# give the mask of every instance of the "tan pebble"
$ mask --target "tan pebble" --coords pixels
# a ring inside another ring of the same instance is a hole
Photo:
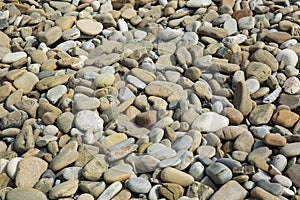
[[[178,184],[170,183],[163,183],[162,186],[159,187],[159,193],[163,196],[170,200],[176,200],[183,196],[184,192],[184,188]]]
[[[131,197],[131,192],[129,190],[125,189],[124,189],[120,191],[117,195],[112,198],[112,200],[129,200]]]
[[[280,110],[274,114],[272,119],[274,123],[285,127],[288,128],[290,128],[294,126],[299,119],[300,118],[299,115],[291,111],[287,110]]]
[[[61,28],[62,30],[63,31],[64,31],[71,28],[76,20],[77,19],[73,16],[64,16],[60,18],[55,21],[55,24]]]
[[[191,184],[194,180],[194,178],[190,175],[177,169],[169,167],[163,169],[160,175],[161,179],[165,182],[174,183],[182,186],[185,187]]]
[[[261,199],[276,200],[279,200],[279,198],[268,192],[260,187],[257,186],[253,189],[252,189],[250,193],[252,194],[250,195],[254,198]]]
[[[268,135],[267,133],[263,139],[264,143],[268,145],[275,146],[280,146],[278,147],[285,146],[287,141],[286,140],[284,137],[279,134],[268,133]]]
[[[243,114],[238,110],[234,108],[228,107],[227,107],[223,109],[223,112],[226,117],[230,120],[230,124],[234,125],[238,125],[241,124],[244,118]]]
[[[47,125],[49,125],[54,124],[57,117],[58,117],[55,113],[51,112],[47,112],[45,113],[44,113],[42,117],[42,121]]]

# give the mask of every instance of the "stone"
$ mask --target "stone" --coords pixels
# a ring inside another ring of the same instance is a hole
[[[200,27],[198,30],[198,34],[206,36],[210,36],[211,37],[219,40],[223,39],[228,36],[228,31],[226,29],[210,27]]]
[[[266,159],[272,154],[272,150],[271,150],[267,147],[258,147],[260,148],[255,148],[253,151],[248,154],[248,158],[247,159],[249,163],[256,166],[258,168],[267,171],[269,170],[269,166],[266,162]]]
[[[65,31],[71,28],[76,20],[77,19],[73,16],[64,16],[60,18],[55,21],[55,24],[60,27],[62,31]]]
[[[94,80],[95,85],[100,88],[107,87],[107,86],[111,86],[114,82],[115,78],[113,74],[114,73],[106,72],[97,76],[96,77]]]
[[[114,197],[122,188],[122,183],[119,181],[117,181],[113,183],[108,187],[104,191],[97,199],[97,200],[112,199],[112,197]]]
[[[32,50],[29,54],[31,58],[33,63],[36,63],[41,64],[48,60],[48,58],[45,52],[42,50],[36,49],[38,50]]]
[[[77,93],[79,94],[75,94],[73,98],[74,102],[74,108],[76,108],[78,110],[93,110],[97,109],[100,105],[100,102],[98,98],[93,97],[89,97],[83,94]]]
[[[149,110],[151,111],[144,112],[136,115],[135,119],[135,123],[138,125],[142,126],[143,127],[148,127],[154,125],[157,121],[157,116],[156,118],[157,112],[154,110]]]
[[[186,173],[171,167],[166,167],[168,168],[163,169],[160,175],[161,179],[165,182],[178,184],[179,185],[183,187],[185,187],[191,184],[194,180],[194,178],[190,175]]]
[[[63,197],[67,197],[73,195],[77,191],[78,187],[78,181],[76,180],[68,180],[68,181],[61,183],[53,187],[49,192],[49,198],[51,199],[55,199]]]
[[[74,162],[78,159],[79,155],[78,151],[77,153],[78,143],[74,141],[72,141],[61,148],[61,149],[58,154],[58,155],[54,157],[52,161],[50,163],[49,168],[53,170],[53,171],[57,171],[62,169],[70,164]]]
[[[151,186],[150,182],[146,179],[139,177],[137,178],[130,178],[127,183],[128,189],[138,194],[145,194],[149,192],[151,188]]]
[[[254,139],[250,131],[245,131],[240,134],[239,134],[235,140],[233,145],[233,149],[246,152],[251,152],[252,146],[254,142]]]
[[[168,82],[160,81],[156,81],[152,82],[146,86],[145,91],[147,95],[151,95],[164,98],[168,97],[172,95],[176,95],[177,91],[178,91],[182,90],[182,86],[181,86],[177,84]]]
[[[193,176],[196,181],[200,181],[204,176],[204,173],[205,169],[201,162],[196,162],[192,164],[189,170],[189,174]]]
[[[268,79],[268,78],[271,74],[271,68],[266,64],[259,62],[251,62],[247,65],[246,72],[246,76],[249,77],[253,76],[261,83],[262,83]]]
[[[238,82],[235,90],[233,103],[236,109],[237,109],[245,116],[246,116],[251,112],[252,108],[252,104],[248,88],[245,82]]]
[[[99,34],[103,29],[103,25],[101,23],[88,19],[82,19],[77,21],[76,20],[76,24],[79,30],[83,33],[87,35],[89,35],[93,36]]]
[[[272,121],[276,124],[283,126],[287,128],[290,128],[294,126],[295,124],[299,119],[299,115],[291,111],[287,110],[280,110],[276,112],[275,112],[272,118]]]
[[[31,92],[35,85],[35,84],[39,82],[39,81],[38,77],[34,74],[30,72],[25,72],[13,82],[14,86],[18,89],[22,89],[24,94],[29,94],[27,93]]]
[[[61,75],[57,75],[48,77],[42,79],[37,82],[36,87],[40,91],[49,89],[56,86],[61,85],[67,82],[69,78],[69,76],[64,74],[59,74]]]
[[[84,131],[91,131],[95,132],[98,131],[102,131],[103,127],[103,121],[95,112],[88,110],[84,110],[79,112],[75,115],[75,119],[74,122],[77,128],[78,128]]]
[[[262,104],[264,105],[259,105],[255,107],[254,108],[251,112],[249,116],[249,120],[251,124],[255,125],[259,125],[268,124],[268,123],[272,117],[273,113],[275,109],[275,106],[272,104]]]
[[[176,156],[176,151],[173,149],[169,148],[164,145],[159,143],[157,143],[150,145],[147,149],[147,154],[148,154],[160,160],[162,160],[170,158]]]
[[[86,164],[82,170],[82,173],[85,178],[92,181],[96,181],[100,179],[103,174],[108,168],[109,165],[108,164],[105,160],[105,156],[102,154],[98,154],[94,156],[96,157],[94,158]]]
[[[3,56],[1,60],[2,63],[5,63],[10,64],[14,62],[15,62],[20,59],[28,57],[26,56],[28,55],[24,52],[15,52],[11,53],[8,53]]]
[[[296,77],[291,77],[287,79],[284,83],[283,88],[285,92],[289,94],[293,94],[297,93],[300,89],[300,82],[298,78]]]
[[[250,59],[251,61],[255,61],[266,64],[270,67],[272,71],[277,71],[279,65],[277,59],[269,52],[265,50],[259,49],[258,49],[251,55]]]
[[[62,34],[62,30],[59,26],[55,26],[45,32],[40,33],[39,37],[39,41],[42,42],[43,42],[48,46],[52,45],[53,44],[59,40],[61,38]]]
[[[1,40],[0,45],[2,47],[10,47],[10,45],[11,39],[6,35],[8,34],[3,33],[5,32],[0,31],[0,42]]]
[[[219,186],[222,185],[227,182],[232,178],[232,173],[230,169],[223,164],[221,163],[213,163],[207,167],[205,171],[208,176],[212,179],[215,184]]]
[[[22,158],[20,157],[15,157],[17,158],[12,158],[6,166],[6,172],[9,177],[14,180],[16,177],[17,172],[17,168],[18,164]]]
[[[80,30],[78,28],[74,27],[72,28],[71,28],[67,30],[65,30],[62,34],[62,38],[67,41],[70,40],[75,40],[79,38],[80,36]]]
[[[37,182],[38,182],[42,174],[47,170],[48,166],[47,162],[39,158],[35,157],[26,157],[19,161],[18,165],[15,182],[17,187],[26,188],[30,188],[34,187]]]
[[[8,200],[29,200],[36,199],[43,200],[47,200],[47,199],[46,195],[39,190],[32,188],[16,188],[11,190],[7,193],[6,198]]]
[[[252,189],[250,193],[252,197],[260,199],[266,199],[275,200],[279,200],[279,198],[266,191],[260,187],[256,186],[256,187]]]
[[[263,140],[265,144],[273,146],[277,146],[281,147],[286,145],[286,139],[282,136],[279,134],[275,134],[269,133],[264,136]]]
[[[105,171],[103,176],[104,180],[108,183],[112,183],[114,182],[127,180],[133,173],[133,169],[132,169],[131,165],[127,164],[119,164],[121,165],[117,165],[113,167],[112,167]]]
[[[230,124],[234,125],[238,125],[241,124],[244,118],[243,114],[238,110],[234,108],[230,107],[227,107],[223,109],[222,114],[228,118],[230,123]]]
[[[232,199],[237,199],[235,200],[244,199],[247,195],[248,193],[237,181],[231,180],[226,183],[213,194],[210,199],[212,200],[216,200],[225,198]]]
[[[253,78],[250,78],[246,80],[246,82],[250,95],[254,94],[256,92],[260,89],[260,85],[259,81]]]
[[[210,197],[214,192],[214,190],[210,187],[202,183],[195,181],[188,187],[187,194],[188,197],[193,198],[195,197],[201,200],[206,200],[210,198]]]
[[[298,62],[298,57],[294,50],[289,49],[285,49],[281,51],[276,55],[276,58],[278,62],[284,61],[285,66],[289,66],[296,67]]]
[[[63,95],[67,93],[67,87],[63,85],[59,85],[54,87],[49,90],[48,91],[46,96],[49,101],[53,104],[55,104],[61,99]]]
[[[225,127],[229,125],[229,119],[214,112],[206,112],[208,113],[204,113],[197,117],[192,124],[192,129],[201,131],[206,132],[214,132]]]
[[[0,102],[3,102],[8,96],[9,98],[9,96],[11,92],[11,87],[8,85],[4,85],[0,87]]]
[[[289,33],[285,32],[277,31],[279,32],[269,32],[265,35],[264,39],[268,42],[274,42],[278,44],[280,44],[286,41],[291,39],[291,35]]]
[[[299,187],[300,184],[299,179],[299,174],[300,166],[299,164],[295,164],[293,165],[292,165],[288,168],[287,173],[287,174],[293,183],[296,187]]]
[[[251,16],[246,16],[248,17],[243,17],[238,20],[238,26],[240,30],[245,30],[243,29],[249,30],[254,28],[255,22],[255,18]]]
[[[184,188],[178,184],[170,183],[163,183],[162,186],[159,187],[159,192],[160,194],[168,199],[173,200],[179,199],[184,193]]]
[[[13,144],[13,145],[15,149],[18,153],[24,153],[35,147],[35,142],[32,127],[29,125],[25,126],[24,125],[21,131],[17,136]]]
[[[285,145],[285,146],[280,149],[280,153],[285,156],[288,157],[298,156],[300,154],[299,145],[300,147],[300,142],[295,142],[293,143],[289,143]]]
[[[3,130],[9,128],[20,128],[28,118],[28,117],[27,113],[21,110],[17,110],[19,111],[14,111],[9,113],[1,118],[0,121],[0,126],[1,130]]]

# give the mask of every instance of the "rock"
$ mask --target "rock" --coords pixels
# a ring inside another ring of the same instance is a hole
[[[131,165],[127,164],[121,164],[110,168],[104,172],[104,180],[108,183],[112,183],[114,182],[127,180],[132,174],[133,173]]]
[[[29,125],[25,126],[24,125],[21,131],[17,136],[13,144],[15,149],[18,153],[24,153],[35,147],[35,142],[32,127]]]
[[[273,195],[270,193],[266,191],[260,187],[256,186],[258,187],[255,187],[255,188],[251,190],[251,196],[255,198],[262,199],[278,200],[280,199],[278,198],[274,195]]]
[[[1,130],[3,130],[9,128],[20,128],[28,118],[28,117],[27,113],[21,110],[19,111],[15,111],[11,112],[0,119],[0,126]]]
[[[55,104],[61,99],[63,95],[67,93],[67,87],[63,85],[59,85],[54,87],[49,90],[48,89],[47,96],[46,94],[48,100],[53,104]]]
[[[285,92],[289,94],[293,94],[297,93],[300,89],[300,82],[298,78],[296,77],[291,77],[287,79],[284,83],[283,88]]]
[[[260,85],[259,81],[253,78],[250,78],[246,80],[246,82],[250,95],[254,94],[256,92],[260,89]]]
[[[270,120],[272,117],[273,113],[275,109],[275,106],[272,104],[262,104],[264,105],[259,105],[255,107],[254,108],[251,112],[249,116],[249,121],[254,125],[260,125],[267,124]]]
[[[17,172],[17,168],[18,164],[22,158],[21,157],[17,157],[12,159],[11,159],[7,165],[6,166],[6,172],[9,177],[14,180],[16,177]]]
[[[157,116],[156,118],[157,112],[154,110],[149,110],[151,111],[144,112],[136,115],[135,119],[135,123],[138,125],[142,126],[143,127],[148,127],[154,125],[157,121]]]
[[[48,60],[48,58],[46,54],[43,50],[32,50],[29,54],[31,58],[33,63],[36,63],[41,64]]]
[[[238,110],[234,108],[229,107],[225,107],[227,108],[224,108],[222,112],[223,112],[223,116],[224,115],[229,119],[230,123],[230,124],[234,125],[238,125],[241,124],[244,118],[243,114]]]
[[[285,156],[288,157],[298,156],[300,154],[299,145],[300,147],[300,142],[293,142],[295,143],[290,143],[285,145],[285,146],[280,149],[280,153]]]
[[[3,64],[4,63],[10,64],[14,62],[15,62],[20,59],[28,57],[26,56],[28,55],[24,52],[15,52],[11,53],[8,53],[3,56],[1,60]]]
[[[122,183],[118,181],[117,181],[113,183],[108,187],[106,189],[97,199],[97,200],[101,200],[110,199],[116,195],[122,188]]]
[[[213,163],[207,167],[205,171],[208,176],[212,179],[215,184],[220,186],[229,181],[232,177],[232,173],[230,169],[223,164],[221,163]]]
[[[285,32],[277,31],[279,32],[269,32],[265,35],[264,39],[268,42],[274,42],[278,44],[280,44],[290,39],[291,39],[291,35],[289,33]]]
[[[282,136],[279,134],[275,134],[269,133],[264,136],[263,140],[265,144],[273,146],[277,146],[281,147],[286,145],[286,139]]]
[[[295,164],[291,166],[290,166],[287,171],[287,175],[289,176],[293,183],[296,187],[299,187],[300,183],[299,174],[300,166],[299,164]]]
[[[137,177],[139,178],[130,178],[128,181],[127,185],[129,190],[138,194],[144,194],[149,192],[151,188],[151,185],[149,181],[143,178]]]
[[[161,179],[165,182],[178,184],[179,185],[185,187],[191,184],[194,180],[194,178],[190,175],[184,172],[178,170],[174,168],[168,167],[164,169],[163,169],[160,175]]]
[[[68,180],[68,181],[61,183],[53,187],[49,192],[49,198],[51,199],[55,199],[63,197],[67,197],[73,195],[77,191],[78,185],[78,181],[76,180]]]
[[[251,152],[252,146],[254,142],[254,139],[252,135],[249,131],[245,131],[243,132],[237,136],[237,137],[234,142],[233,147],[236,150],[247,152]]]
[[[289,128],[293,127],[295,124],[299,119],[299,115],[291,111],[287,110],[282,110],[275,112],[272,118],[273,122],[276,124]]]
[[[266,64],[270,67],[272,71],[277,71],[279,66],[278,62],[274,56],[269,52],[265,50],[259,49],[258,49],[250,56],[251,61],[255,61]]]
[[[236,109],[237,109],[245,116],[246,116],[251,112],[252,108],[252,104],[250,96],[248,89],[248,88],[245,82],[238,82],[236,88],[234,95],[234,98],[233,103]]]
[[[163,183],[162,186],[159,187],[159,192],[160,194],[168,199],[173,200],[179,199],[184,193],[184,188],[181,186],[177,184],[171,183]]]
[[[39,41],[42,42],[43,42],[48,46],[52,45],[53,44],[58,41],[61,37],[62,35],[62,31],[60,27],[59,26],[55,26],[45,32],[40,33],[39,37]]]
[[[289,66],[296,67],[298,62],[298,57],[294,50],[289,49],[285,49],[281,51],[277,54],[276,58],[278,62],[284,61],[285,66]]]
[[[77,93],[79,94],[75,94],[73,98],[74,102],[74,104],[73,104],[76,109],[80,111],[85,110],[93,110],[97,109],[100,105],[100,102],[98,98],[93,97],[89,97],[83,94]],[[76,122],[76,119],[75,120]]]
[[[217,28],[211,27],[200,27],[198,30],[198,34],[205,35],[203,36],[208,36],[219,40],[223,39],[228,36],[228,33],[226,29]]]
[[[79,112],[75,115],[75,119],[74,122],[77,128],[78,128],[84,131],[91,131],[95,132],[98,131],[102,131],[103,127],[103,121],[95,112],[88,110],[84,110]]]
[[[226,183],[213,194],[210,199],[213,200],[224,199],[222,198],[228,199],[236,199],[234,200],[244,199],[247,195],[248,194],[247,190],[244,189],[237,181],[231,180]]]
[[[29,200],[36,199],[43,200],[47,200],[47,198],[45,194],[38,190],[33,188],[17,188],[10,190],[7,194],[6,199],[9,200]]]
[[[271,68],[266,64],[259,62],[251,62],[247,65],[246,72],[246,76],[249,77],[253,76],[261,83],[267,80],[268,78],[271,74]]]
[[[47,170],[48,166],[48,164],[43,160],[39,158],[35,157],[25,157],[27,158],[23,158],[18,164],[18,166],[15,183],[17,187],[30,188],[34,187],[34,186],[39,180],[42,174]]]
[[[39,90],[46,90],[56,86],[61,85],[67,82],[69,78],[69,76],[64,74],[63,74],[60,75],[52,76],[41,79],[36,85],[36,88]]]
[[[107,86],[111,86],[114,82],[115,78],[113,74],[114,73],[106,72],[97,76],[96,77],[94,80],[95,85],[100,88],[107,87]]]
[[[73,16],[64,16],[60,18],[55,21],[55,24],[60,27],[62,31],[65,31],[71,28],[76,20],[77,19]]]
[[[157,143],[150,145],[147,149],[147,154],[148,154],[160,160],[162,160],[170,158],[176,156],[176,151],[173,149],[169,148],[164,145],[159,143]]]
[[[206,132],[214,132],[220,129],[229,125],[229,121],[228,118],[225,117],[213,112],[206,112],[208,113],[204,113],[197,117],[192,124],[192,129],[201,131]]]
[[[10,47],[10,45],[11,39],[6,35],[8,34],[3,33],[5,32],[0,31],[0,42],[1,40],[0,45],[2,47]]]
[[[269,170],[269,166],[266,162],[266,159],[272,154],[272,150],[266,147],[260,147],[253,150],[253,151],[248,154],[248,158],[247,159],[249,163],[254,165],[258,168],[267,171]]]
[[[93,21],[89,19],[82,19],[77,21],[76,20],[76,24],[79,30],[83,33],[87,35],[91,35],[93,36],[99,34],[103,29],[103,25],[101,23],[94,21]]]
[[[108,168],[109,165],[107,164],[105,160],[105,156],[101,154],[99,154],[95,155],[95,158],[94,158],[86,164],[82,170],[82,173],[85,178],[89,180],[96,181],[100,179],[103,174]]]
[[[246,17],[243,17],[238,20],[238,26],[240,30],[246,29],[247,30],[253,29],[255,24],[255,18],[250,16]]]
[[[200,181],[203,177],[204,175],[204,171],[205,169],[201,162],[194,162],[196,163],[192,164],[189,170],[189,174],[193,176],[196,181]]]
[[[156,81],[152,82],[146,86],[145,91],[147,95],[151,95],[164,98],[168,97],[177,93],[177,91],[182,90],[182,86],[181,86],[178,84],[168,82],[160,81]]]
[[[67,144],[60,150],[58,155],[54,157],[52,161],[50,163],[49,168],[53,170],[53,171],[57,171],[62,169],[68,165],[74,162],[78,159],[79,155],[79,154],[77,151],[78,146],[77,142],[73,141],[72,141]]]
[[[210,187],[202,183],[195,181],[189,187],[187,191],[187,196],[191,198],[193,198],[195,197],[201,200],[206,200],[210,198],[210,197],[214,192],[214,190]]]

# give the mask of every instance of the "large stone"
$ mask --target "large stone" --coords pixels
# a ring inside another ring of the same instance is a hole
[[[36,199],[43,200],[47,200],[47,199],[46,195],[39,190],[31,188],[16,188],[11,190],[7,193],[6,200],[31,200]]]
[[[243,199],[247,196],[248,192],[236,181],[235,180],[231,180],[225,184],[219,189],[211,196],[210,200],[216,200],[223,199],[238,200]]]
[[[252,103],[249,92],[246,82],[242,81],[238,82],[235,90],[233,103],[236,109],[237,109],[245,116],[246,116],[251,112],[252,108]]]
[[[202,132],[214,132],[220,129],[229,125],[229,119],[225,117],[214,112],[206,112],[208,113],[204,113],[197,117],[192,124],[192,129],[198,130]]]

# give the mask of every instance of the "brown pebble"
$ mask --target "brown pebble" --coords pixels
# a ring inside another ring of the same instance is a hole
[[[268,135],[267,133],[263,139],[264,143],[268,145],[275,146],[285,146],[287,141],[286,140],[284,137],[279,134],[268,133]]]

